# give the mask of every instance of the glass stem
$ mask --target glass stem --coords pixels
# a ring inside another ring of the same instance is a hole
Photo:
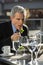
[[[37,61],[37,57],[38,53],[36,51],[36,59]]]
[[[14,40],[12,44],[13,48],[14,50]]]
[[[16,56],[17,54],[17,49],[16,51]]]
[[[31,52],[31,62],[33,65],[33,52]]]
[[[35,60],[36,64],[37,65],[38,65],[37,59],[38,53],[39,52],[35,52],[36,58]]]

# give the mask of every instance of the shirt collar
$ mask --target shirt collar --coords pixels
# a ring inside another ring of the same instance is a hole
[[[14,34],[16,31],[16,29],[14,25],[12,23],[12,27]]]

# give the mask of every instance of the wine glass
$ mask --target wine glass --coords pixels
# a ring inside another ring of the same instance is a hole
[[[22,46],[26,47],[27,43],[27,36],[21,36],[20,43]],[[24,50],[24,54],[23,55],[27,54],[25,52],[25,48],[22,50]]]
[[[23,46],[24,47],[23,52],[24,50],[23,56],[27,55],[25,52],[26,49],[24,48],[27,47],[28,43],[27,45],[28,40],[27,36],[21,36],[20,42],[21,46]],[[23,63],[23,65],[26,65],[26,60],[24,58]]]
[[[31,52],[31,61],[27,64],[34,65],[33,54],[33,53],[36,49],[35,45],[36,43],[36,41],[34,40],[32,40],[31,43],[29,43],[28,47],[27,47],[30,52]]]
[[[33,46],[35,42],[32,40],[30,45],[30,40],[26,37],[28,36],[23,36],[25,37],[21,37],[20,41],[21,45],[28,48],[28,49],[31,53],[31,65],[33,65],[33,52],[34,52],[36,48]],[[26,55],[25,50],[23,55]],[[32,44],[33,44],[33,45],[32,46]]]
[[[15,40],[17,41],[13,41],[12,46],[12,50],[15,51],[16,51],[16,56],[17,54],[17,50],[20,45],[19,42],[19,40]]]
[[[35,58],[36,65],[38,65],[38,59],[37,59],[39,51],[40,51],[41,47],[42,39],[43,33],[41,32],[36,34],[37,39],[37,43],[39,43],[35,45],[37,49],[37,51],[35,51],[35,52],[36,60]]]
[[[15,51],[16,51],[16,57],[18,55],[17,50],[20,45],[19,42],[19,40],[15,40],[17,41],[13,41],[12,46],[12,50]],[[18,64],[18,62],[20,61],[16,60],[16,64]]]

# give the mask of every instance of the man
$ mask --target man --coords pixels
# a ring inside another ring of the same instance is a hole
[[[17,29],[20,30],[23,25],[24,22],[24,8],[20,6],[15,6],[15,7],[13,7],[14,8],[14,10],[12,9],[12,11],[11,11],[11,17],[10,17],[12,22],[12,27],[13,27],[14,34],[11,37],[12,40],[14,40],[19,37],[19,34],[15,33],[15,31]],[[25,33],[26,33],[26,30]],[[15,30],[14,29],[15,28]],[[27,34],[26,35],[27,36]],[[15,8],[16,8],[16,9]],[[14,11],[15,10],[15,11]],[[16,35],[17,35],[17,36]],[[15,36],[16,36],[16,37]]]
[[[24,36],[28,36],[28,32],[27,29],[29,29],[24,26],[23,25],[25,18],[25,13],[24,15],[25,9],[23,7],[19,6],[14,6],[11,11],[10,19],[11,21],[10,22],[0,23],[0,53],[2,53],[1,48],[5,45],[10,45],[12,48],[12,41],[18,40],[22,34],[23,37]],[[21,29],[22,27],[24,30],[25,31],[21,34],[19,34],[19,32]],[[18,33],[17,31],[18,29]]]

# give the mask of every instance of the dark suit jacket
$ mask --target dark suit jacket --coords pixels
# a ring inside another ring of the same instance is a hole
[[[13,33],[12,26],[11,27],[11,22],[4,22],[0,23],[0,53],[2,53],[1,48],[3,47],[1,46],[10,45],[12,48],[12,43],[11,38],[10,38]],[[23,26],[24,32],[20,35],[24,36],[27,36],[27,28]]]

